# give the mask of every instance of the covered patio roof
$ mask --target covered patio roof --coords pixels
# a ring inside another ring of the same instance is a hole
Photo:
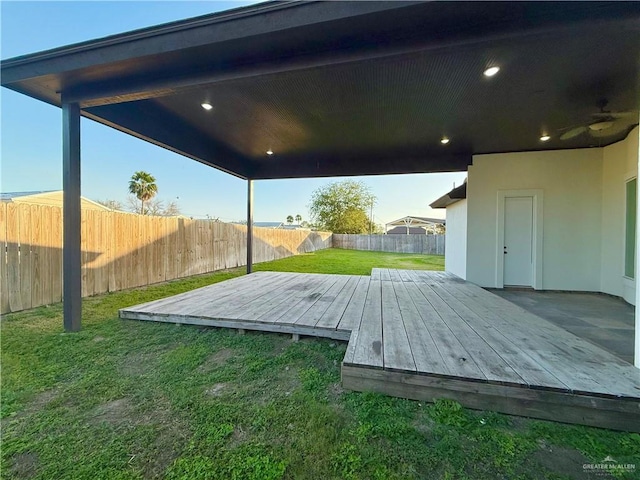
[[[284,2],[266,3],[144,29],[3,61],[1,67],[3,86],[55,105],[78,103],[82,115],[245,179],[263,179],[453,171],[465,171],[474,154],[601,146],[623,139],[628,127],[596,139],[586,133],[565,141],[558,139],[562,130],[589,123],[601,99],[607,99],[606,109],[615,112],[637,110],[639,101],[638,60],[640,53],[640,4],[631,2]],[[502,71],[493,78],[483,76],[484,69],[498,65]],[[547,143],[538,140],[544,132],[552,137]],[[447,145],[440,144],[442,136],[451,139]],[[202,103],[208,103],[214,108],[204,111]]]

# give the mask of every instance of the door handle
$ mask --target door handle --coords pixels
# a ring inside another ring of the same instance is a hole
[[[503,248],[503,252],[505,255],[509,252],[507,252],[507,248],[505,245]]]

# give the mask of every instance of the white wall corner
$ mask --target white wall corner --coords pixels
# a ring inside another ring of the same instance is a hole
[[[634,361],[634,365],[638,368],[640,368],[640,312],[636,305],[635,312],[635,338]],[[640,208],[636,208],[636,231],[635,244],[635,275],[637,278],[638,272],[638,267],[640,263],[638,260],[638,254],[640,250],[638,247],[640,244],[640,236],[637,231],[637,225],[640,225]],[[636,127],[635,135],[638,136],[638,156],[637,158],[638,172],[640,172],[640,128]],[[636,281],[635,283],[636,291],[636,300],[640,298],[640,282]]]

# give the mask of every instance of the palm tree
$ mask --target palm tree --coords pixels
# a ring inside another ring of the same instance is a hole
[[[297,214],[295,218],[295,222],[296,221],[298,225],[300,225],[302,221],[302,216],[299,214]]]
[[[138,171],[133,174],[129,183],[129,192],[137,197],[141,202],[141,208],[140,213],[144,215],[144,205],[145,201],[148,201],[155,196],[158,190],[157,186],[155,183],[155,178],[149,173],[142,171]]]
[[[290,215],[288,215],[286,219],[286,220],[288,224],[292,224],[294,220],[294,217]]]

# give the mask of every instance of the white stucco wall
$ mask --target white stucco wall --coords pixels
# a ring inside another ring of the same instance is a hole
[[[635,304],[635,282],[623,277],[624,267],[625,209],[625,183],[629,179],[637,176],[638,154],[638,127],[623,141],[603,148],[602,207],[601,258],[601,284],[600,291],[625,298],[630,303]]]
[[[466,280],[467,256],[467,200],[460,200],[446,208],[445,264],[445,270],[454,274]]]
[[[499,190],[542,190],[544,195],[543,216],[542,289],[589,291],[599,291],[601,286],[602,203],[603,148],[588,149],[480,155],[473,158],[473,165],[469,167],[467,193],[467,280],[486,287],[496,287],[497,198]]]
[[[469,169],[467,192],[467,218],[466,279],[482,286],[496,287],[497,251],[497,204],[499,190],[542,190],[544,195],[543,222],[542,288],[553,290],[599,291],[623,297],[629,302],[635,304],[635,282],[624,278],[625,198],[625,182],[638,174],[639,131],[637,127],[625,140],[604,148],[499,154],[475,156]],[[461,272],[459,265],[459,259],[450,258],[446,260]],[[453,253],[462,243],[454,237]]]

